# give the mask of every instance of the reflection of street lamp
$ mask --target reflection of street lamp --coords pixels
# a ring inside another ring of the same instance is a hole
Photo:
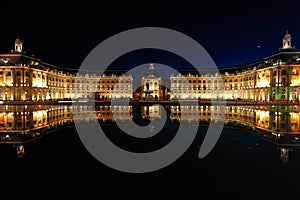
[[[7,100],[7,92],[5,92],[5,100]]]
[[[25,96],[24,101],[26,101],[27,97],[27,91],[24,92]]]

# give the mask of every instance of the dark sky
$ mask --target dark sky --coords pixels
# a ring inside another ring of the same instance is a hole
[[[294,45],[300,48],[300,4],[298,0],[248,1],[200,1],[196,3],[185,1],[174,1],[168,2],[162,1],[138,1],[141,3],[133,3],[113,1],[106,2],[102,1],[92,3],[88,1],[73,2],[69,4],[63,4],[53,1],[42,1],[38,4],[26,1],[16,2],[1,2],[0,52],[4,53],[13,48],[14,39],[19,34],[24,44],[23,49],[29,54],[33,54],[37,57],[51,64],[69,67],[79,67],[84,58],[94,47],[107,38],[122,31],[137,27],[152,26],[164,27],[179,31],[193,38],[205,48],[218,66],[228,66],[255,61],[276,52],[282,45],[282,38],[287,28],[292,36]],[[152,54],[145,53],[145,60],[155,59]],[[139,59],[143,53],[139,52]]]

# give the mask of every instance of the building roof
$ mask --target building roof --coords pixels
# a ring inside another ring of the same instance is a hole
[[[11,66],[24,66],[33,67],[39,69],[46,70],[51,69],[62,70],[64,69],[59,69],[59,67],[43,62],[39,59],[36,58],[32,56],[25,55],[24,53],[18,52],[13,52],[5,54],[0,54],[0,60],[2,60]]]
[[[25,66],[43,70],[48,70],[61,71],[72,74],[77,74],[78,70],[78,69],[56,66],[45,62],[33,56],[29,56],[23,53],[19,52],[13,52],[5,54],[0,54],[0,66]],[[117,76],[119,76],[126,73],[127,71],[128,70],[108,69],[104,71],[104,72],[100,70],[83,70],[82,72],[86,74],[87,73],[92,75],[93,74],[100,74],[100,72],[104,74],[113,74]]]
[[[284,35],[283,40],[290,40],[291,39],[291,35],[288,33],[288,30],[286,30],[286,34]]]
[[[21,40],[18,38],[16,39],[15,40],[15,44],[22,44]]]
[[[281,49],[277,52],[263,59],[266,62],[274,62],[272,63],[279,61],[284,62],[289,64],[290,63],[298,63],[298,60],[296,59],[300,58],[300,50],[295,48],[288,48],[286,49]]]
[[[158,78],[162,76],[157,72],[153,66],[153,64],[150,64],[150,65],[149,69],[142,74],[143,77],[148,78]]]
[[[246,71],[253,70],[254,68],[259,69],[274,65],[274,63],[278,63],[279,62],[287,64],[300,64],[300,49],[297,49],[293,47],[293,48],[280,49],[280,50],[275,53],[260,60],[251,63],[247,63],[233,66],[220,67],[218,71],[222,74],[228,73],[229,74],[233,74],[242,73]],[[194,75],[196,74],[200,75],[199,71],[205,73],[215,73],[216,70],[212,69],[198,68],[199,69],[191,68],[189,69],[185,68],[181,68],[177,70],[177,71],[183,75],[187,75],[190,74]]]
[[[251,63],[247,63],[233,66],[219,67],[218,69],[221,74],[227,73],[231,74],[235,74],[240,73],[251,70],[255,68],[258,69],[266,67],[271,66],[279,62],[289,64],[300,64],[300,49],[296,49],[296,48],[289,45],[288,48],[282,48],[273,54],[262,59]],[[0,54],[0,66],[25,66],[32,67],[44,70],[54,70],[68,72],[73,73],[77,73],[78,69],[55,66],[48,63],[42,61],[33,56],[29,56],[24,53],[20,52],[13,52],[5,54]],[[183,75],[187,75],[190,74],[194,75],[209,74],[214,75],[218,70],[214,69],[205,68],[205,66],[194,66],[198,69],[192,68],[189,69],[185,68],[177,69],[177,71]],[[145,77],[161,77],[159,73],[154,69],[153,64],[150,64],[150,68],[142,74]],[[104,74],[115,74],[117,75],[124,74],[129,70],[105,70]],[[291,40],[291,35],[287,31],[282,40]],[[18,36],[14,43],[20,44],[22,43]],[[99,73],[99,71],[95,70],[85,71],[88,73]]]

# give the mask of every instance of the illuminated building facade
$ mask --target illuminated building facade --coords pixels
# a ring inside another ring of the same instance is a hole
[[[125,75],[124,76],[125,72],[116,70],[118,71],[112,71],[104,73],[100,76],[96,74],[91,75],[90,73],[86,73],[81,75],[78,74],[71,80],[76,84],[72,85],[73,93],[71,89],[71,91],[67,98],[77,99],[84,98],[88,99],[95,96],[95,99],[100,100],[116,99],[125,98],[132,98],[133,91],[132,90],[132,75]]]
[[[140,95],[145,99],[157,99],[162,98],[163,95],[162,94],[163,91],[162,86],[162,79],[159,74],[155,71],[154,65],[151,62],[150,66],[149,70],[148,70],[143,74],[141,82],[142,87],[142,91]]]
[[[102,73],[101,78],[100,75],[88,73],[77,75],[76,70],[72,69],[61,68],[41,61],[33,56],[29,56],[23,53],[23,44],[19,38],[15,40],[15,49],[10,53],[4,54],[0,54],[0,100],[5,101],[33,101],[58,100],[76,98],[90,98],[95,94],[95,99],[122,98],[130,98],[132,95],[132,77],[129,75],[122,75],[126,72],[119,70]]]
[[[253,63],[237,66],[219,68],[217,73],[200,67],[201,73],[195,69],[179,69],[177,74],[171,75],[169,89],[163,86],[163,81],[161,77],[155,70],[153,64],[150,64],[149,70],[144,73],[141,80],[141,88],[136,92],[133,91],[133,76],[126,74],[126,70],[108,70],[100,75],[99,72],[87,72],[83,74],[77,74],[77,70],[73,69],[58,67],[41,61],[33,56],[26,55],[23,51],[23,43],[18,37],[15,41],[14,50],[6,54],[0,54],[0,101],[51,101],[67,99],[90,99],[103,100],[129,98],[135,97],[141,99],[173,99],[220,99],[259,102],[276,102],[299,101],[300,95],[300,51],[292,46],[290,34],[286,33],[282,40],[282,47],[278,52],[259,61]]]
[[[291,35],[287,33],[286,34],[283,39],[283,47],[276,53],[257,62],[240,66],[227,67],[223,68],[219,68],[220,74],[210,73],[209,70],[202,69],[204,72],[200,74],[197,70],[189,70],[183,69],[177,74],[173,74],[170,79],[171,87],[171,98],[176,99],[228,99],[236,100],[257,101],[261,102],[268,101],[276,102],[277,101],[299,101],[300,83],[300,50],[291,45]]]

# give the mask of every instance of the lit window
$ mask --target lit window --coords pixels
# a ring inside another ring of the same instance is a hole
[[[295,69],[293,69],[293,74],[296,75],[297,75],[297,70]]]

